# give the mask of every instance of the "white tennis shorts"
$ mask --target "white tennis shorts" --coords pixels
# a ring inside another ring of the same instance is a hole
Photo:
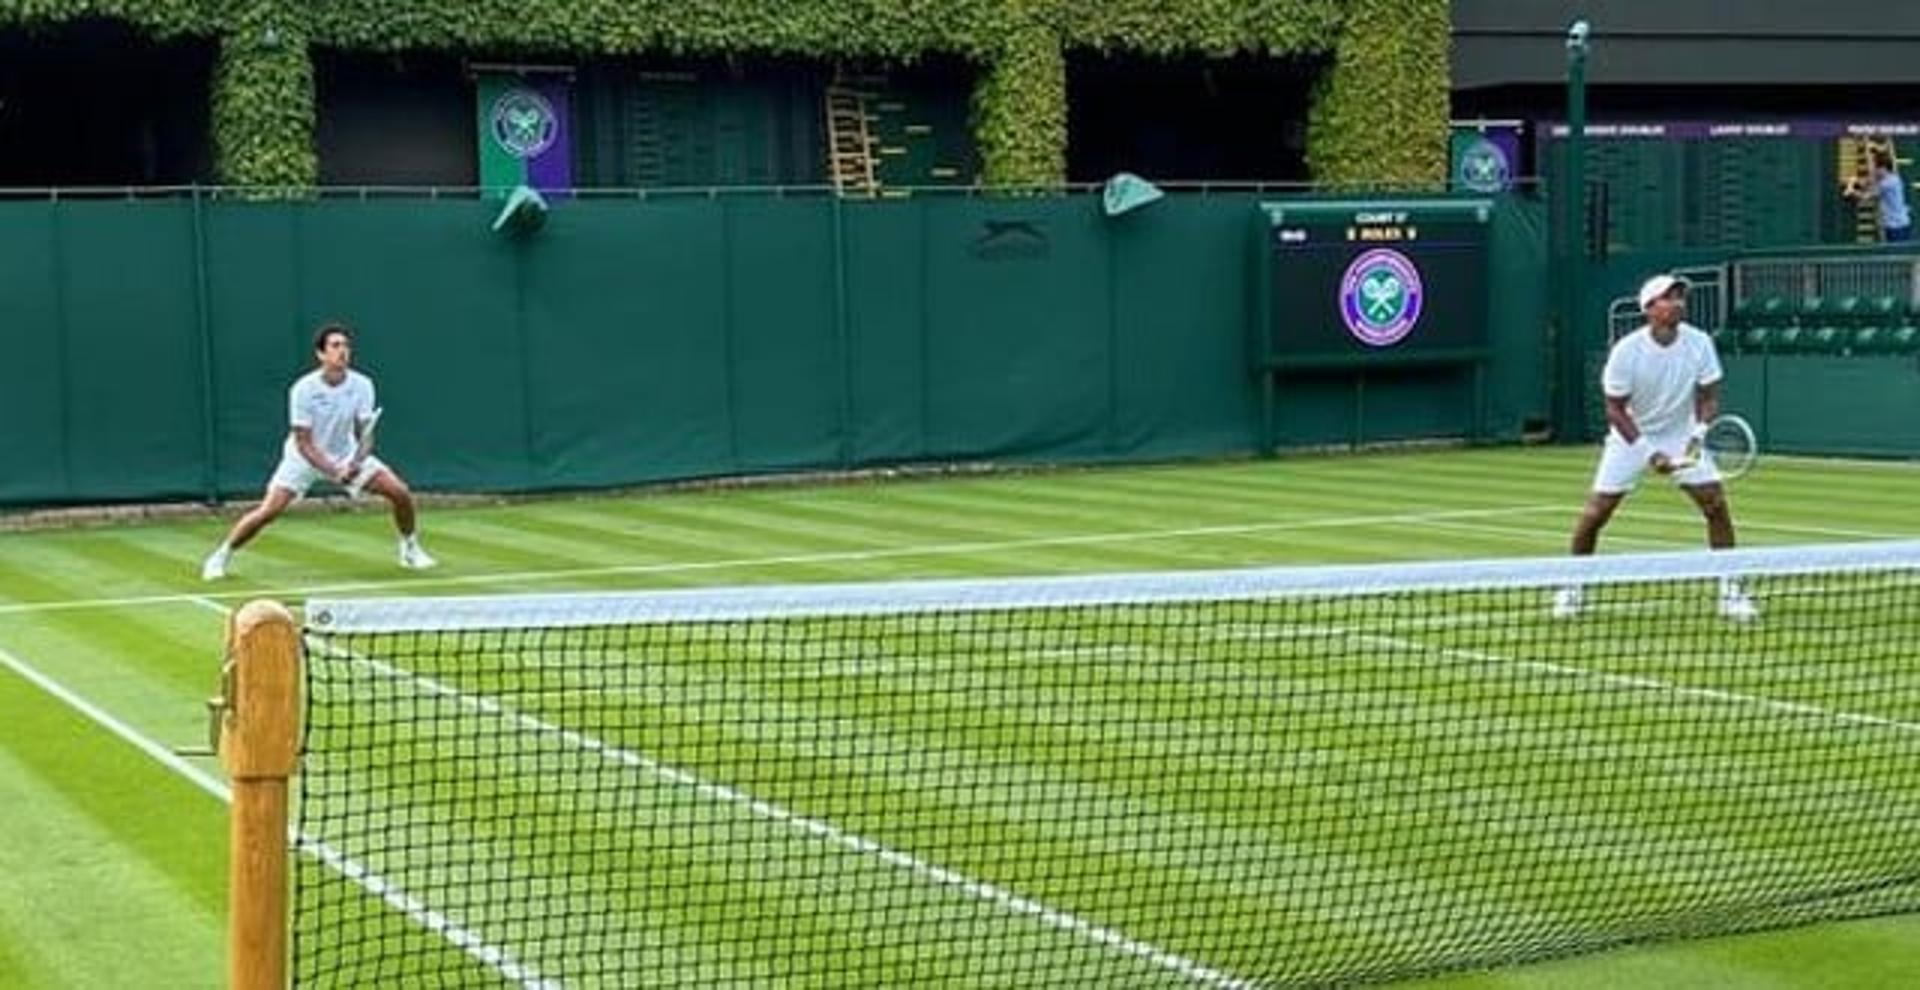
[[[290,491],[297,497],[304,497],[315,482],[332,482],[303,457],[297,455],[284,455],[269,481],[269,487],[282,488]],[[377,457],[369,456],[364,463],[372,468],[374,473],[388,469]]]
[[[1644,452],[1635,450],[1610,431],[1606,439],[1592,486],[1595,492],[1603,494],[1624,494],[1633,490],[1642,476],[1651,469],[1648,459],[1654,448],[1677,460],[1684,456],[1691,435],[1683,434],[1672,437],[1642,437],[1649,446]],[[1719,482],[1721,478],[1710,452],[1703,451],[1699,463],[1666,476],[1680,486],[1697,486]]]

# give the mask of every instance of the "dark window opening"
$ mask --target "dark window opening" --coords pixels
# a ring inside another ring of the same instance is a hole
[[[206,40],[158,40],[115,22],[87,21],[63,25],[0,31],[0,188],[181,185],[210,182],[212,175],[209,125],[210,83],[216,48]]]
[[[1123,170],[1154,180],[1289,181],[1306,179],[1305,125],[1312,86],[1322,67],[1317,62],[1246,57],[1227,60],[1166,59],[1086,54],[1070,56],[1068,67],[1069,178],[1077,182],[1101,181]]]

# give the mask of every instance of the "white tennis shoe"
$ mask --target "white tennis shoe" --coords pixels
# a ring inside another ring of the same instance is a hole
[[[416,536],[401,539],[398,550],[398,560],[402,568],[413,570],[427,570],[437,566],[437,561],[422,548]]]

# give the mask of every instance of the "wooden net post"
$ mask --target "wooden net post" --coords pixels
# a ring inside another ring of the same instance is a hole
[[[229,986],[235,990],[284,990],[287,986],[289,782],[298,761],[300,671],[299,633],[290,611],[274,601],[254,601],[230,615],[227,628],[224,702],[218,748],[232,787],[230,861]]]

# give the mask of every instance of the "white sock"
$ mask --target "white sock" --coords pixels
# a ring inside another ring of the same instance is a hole
[[[224,561],[230,558],[234,550],[228,542],[223,542],[216,547],[211,556],[216,559]]]

